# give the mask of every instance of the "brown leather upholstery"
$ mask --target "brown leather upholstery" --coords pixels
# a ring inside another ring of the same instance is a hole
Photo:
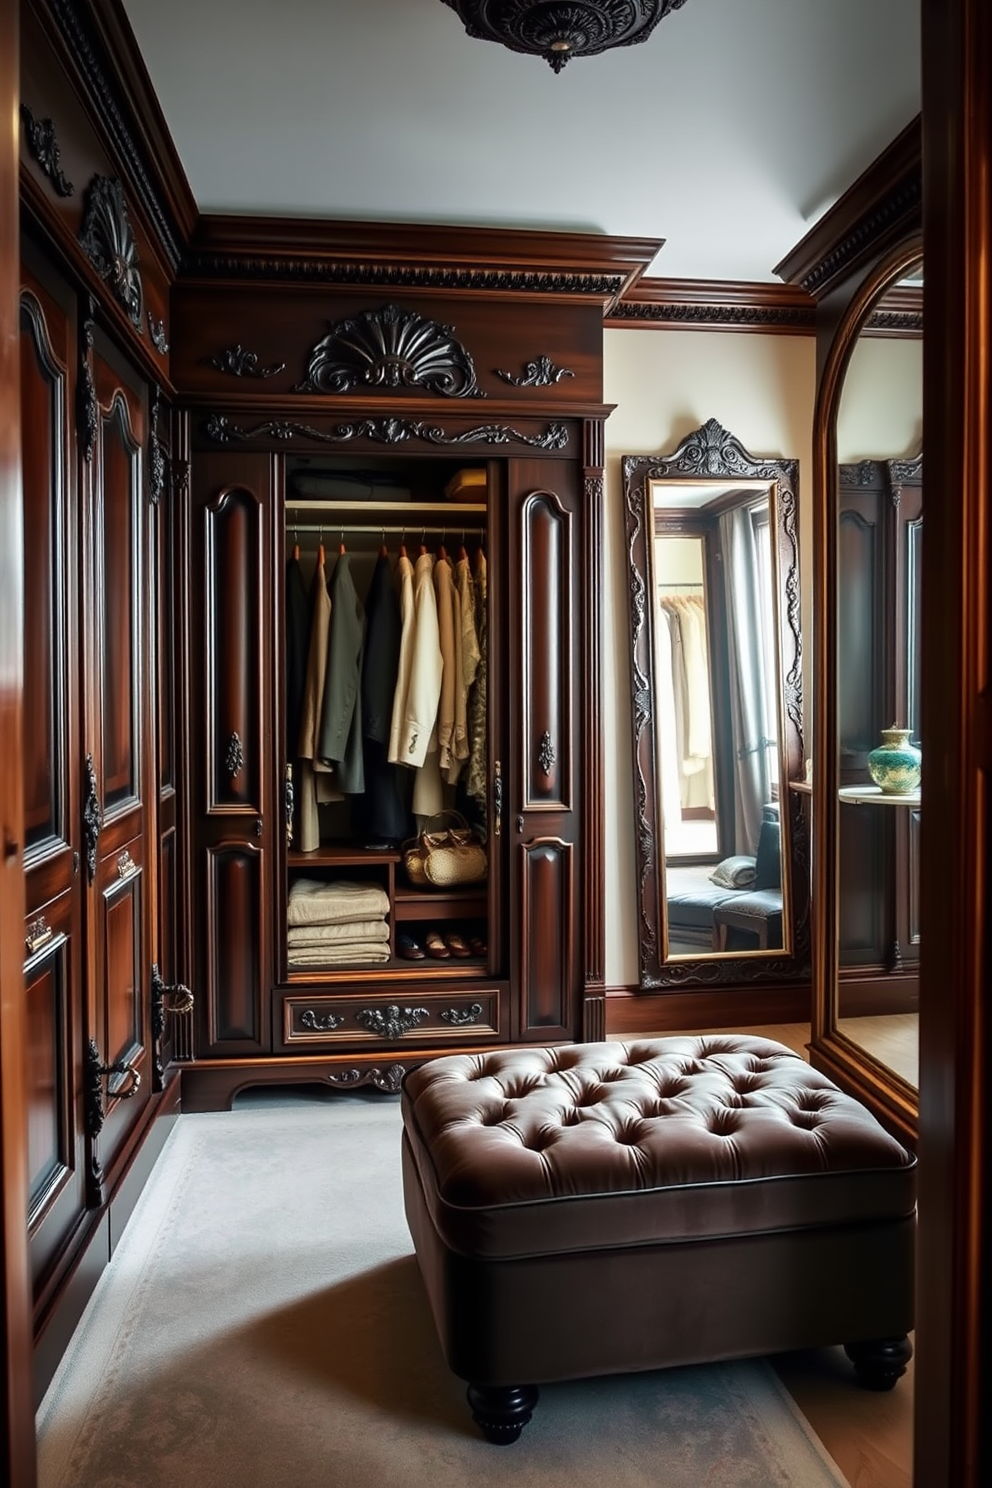
[[[407,1214],[446,1358],[454,1372],[479,1384],[520,1384],[905,1334],[912,1325],[915,1160],[861,1107],[784,1046],[759,1038],[712,1036],[499,1051],[437,1059],[408,1074],[403,1084],[404,1180]]]

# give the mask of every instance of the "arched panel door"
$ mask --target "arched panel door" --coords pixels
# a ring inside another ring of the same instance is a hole
[[[509,556],[511,603],[507,676],[512,765],[507,820],[511,841],[511,935],[519,977],[519,1037],[545,1040],[578,1037],[581,999],[581,914],[577,892],[582,817],[575,791],[583,769],[578,724],[582,674],[581,635],[575,582],[581,572],[581,517],[576,470],[566,461],[510,461]]]

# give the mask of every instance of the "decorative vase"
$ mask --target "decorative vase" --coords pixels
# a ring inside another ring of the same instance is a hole
[[[894,727],[882,730],[882,743],[869,753],[867,763],[872,780],[887,794],[905,794],[914,792],[919,788],[921,777],[921,750],[909,742],[911,730]]]

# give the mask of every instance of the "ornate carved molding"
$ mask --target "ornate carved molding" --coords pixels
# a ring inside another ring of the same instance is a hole
[[[401,1064],[395,1063],[384,1069],[378,1067],[364,1068],[355,1067],[326,1074],[324,1078],[331,1087],[344,1089],[370,1084],[387,1094],[395,1094],[399,1092],[406,1068]]]
[[[811,335],[815,329],[815,307],[780,307],[764,305],[757,306],[620,302],[609,315],[606,324],[649,323],[678,327],[766,330],[786,328]]]
[[[333,263],[321,258],[262,256],[193,250],[184,261],[183,277],[289,281],[399,288],[478,290],[520,294],[547,294],[579,295],[610,302],[623,291],[627,275],[545,270],[519,271],[496,269],[458,268],[343,261]]]
[[[454,337],[453,327],[426,318],[415,311],[402,310],[392,303],[382,307],[336,323],[311,351],[305,380],[294,390],[303,392],[343,393],[360,384],[391,390],[402,388],[423,388],[446,397],[485,397],[478,385],[470,352]]]
[[[632,327],[769,332],[812,335],[815,331],[815,303],[805,291],[792,285],[738,281],[715,281],[642,277],[620,303],[606,315],[605,325],[616,328]]]
[[[77,435],[81,442],[86,463],[92,463],[98,431],[98,404],[92,369],[92,354],[94,342],[94,331],[95,303],[91,295],[87,300],[87,313],[83,321],[80,342],[80,373],[77,396],[78,402],[78,424]]]
[[[37,119],[27,104],[22,102],[20,106],[20,116],[24,126],[27,143],[30,152],[60,197],[67,198],[74,194],[75,188],[61,170],[60,153],[54,123],[51,118]]]
[[[156,350],[163,356],[168,354],[169,346],[166,335],[164,320],[155,320],[149,310],[147,317],[150,338]]]
[[[136,192],[162,244],[174,272],[178,268],[181,256],[179,242],[164,209],[123,115],[116,91],[111,85],[84,25],[83,14],[89,8],[78,5],[77,0],[45,0],[78,69],[96,100],[101,121],[109,132],[119,156],[125,163]]]
[[[829,282],[845,275],[867,251],[874,251],[889,232],[900,226],[905,219],[922,211],[922,172],[918,173],[899,183],[889,196],[877,204],[820,262],[807,272],[799,282],[807,292],[814,295],[822,291]]]
[[[90,885],[94,882],[96,875],[98,842],[103,823],[95,769],[92,755],[87,753],[84,766],[85,790],[83,809],[83,831],[88,878]]]
[[[567,426],[559,423],[550,423],[543,434],[530,436],[508,426],[491,424],[477,426],[459,433],[447,433],[442,427],[419,420],[413,421],[396,418],[366,419],[351,423],[340,423],[327,431],[293,420],[271,420],[247,429],[231,421],[227,416],[212,414],[206,420],[202,428],[208,438],[219,444],[260,440],[284,442],[297,438],[316,440],[327,443],[342,443],[365,438],[379,443],[398,444],[414,438],[433,445],[458,445],[476,443],[503,445],[517,443],[530,447],[556,451],[566,449],[569,437]]]
[[[128,215],[123,188],[119,179],[95,175],[87,187],[79,239],[81,246],[99,275],[108,285],[138,331],[143,335],[143,290],[136,241]]]
[[[524,373],[520,378],[500,369],[494,369],[496,375],[509,384],[518,387],[542,387],[556,384],[566,377],[574,377],[575,373],[569,369],[556,367],[549,356],[542,355],[524,364]]]
[[[285,362],[275,363],[267,367],[260,367],[258,353],[245,350],[239,343],[225,349],[213,356],[204,359],[205,363],[220,371],[236,377],[248,377],[264,379],[276,375],[285,369]]]
[[[158,505],[165,490],[166,463],[158,432],[161,399],[161,389],[155,384],[152,393],[149,426],[149,498],[153,505]]]

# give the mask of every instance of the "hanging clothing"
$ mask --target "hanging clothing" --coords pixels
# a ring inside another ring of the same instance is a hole
[[[456,784],[469,754],[467,730],[467,691],[464,675],[463,638],[461,615],[461,600],[456,581],[452,587],[452,603],[454,619],[453,633],[454,641],[454,720],[451,739],[451,759],[443,776],[449,784]]]
[[[321,548],[311,584],[309,600],[310,620],[310,638],[297,746],[298,774],[295,783],[295,795],[298,812],[298,845],[302,851],[314,851],[319,845],[319,828],[316,785],[314,775],[318,752],[317,741],[325,681],[331,613],[331,603],[327,588],[326,571]]]
[[[485,820],[488,806],[487,724],[487,562],[481,547],[476,555],[474,570],[474,617],[479,657],[474,680],[468,702],[469,760],[465,787],[468,794],[478,802]]]
[[[355,823],[369,840],[384,843],[397,843],[409,835],[409,815],[400,794],[396,765],[388,762],[388,748],[394,692],[398,672],[402,631],[400,604],[388,556],[381,554],[377,560],[365,602],[366,636],[362,666],[361,687],[365,791]]]
[[[453,570],[446,556],[436,560],[433,573],[439,624],[439,641],[442,658],[442,674],[437,721],[437,736],[439,755],[439,764],[442,774],[446,773],[451,763],[454,726],[456,669]]]
[[[362,749],[362,716],[360,680],[365,633],[365,614],[354,585],[349,554],[341,553],[330,578],[329,591],[332,609],[326,675],[318,740],[320,758],[336,767],[336,784],[347,794],[359,794],[365,789]]]
[[[460,610],[462,646],[462,670],[466,691],[472,687],[479,666],[480,654],[476,622],[476,601],[469,560],[463,549],[455,568],[455,585],[459,600]]]
[[[435,727],[441,690],[442,667],[437,602],[432,577],[433,561],[429,553],[422,553],[416,561],[413,585],[414,629],[409,681],[405,699],[397,753],[400,762],[415,767],[422,767],[433,738],[436,749]]]
[[[303,707],[311,629],[310,603],[299,557],[293,556],[287,562],[285,584],[286,623],[286,755],[291,762],[297,753]]]
[[[401,623],[401,634],[398,664],[393,696],[387,759],[393,763],[400,763],[400,741],[403,730],[406,700],[410,681],[415,628],[413,579],[414,575],[413,563],[403,552],[397,561],[395,577]]]

